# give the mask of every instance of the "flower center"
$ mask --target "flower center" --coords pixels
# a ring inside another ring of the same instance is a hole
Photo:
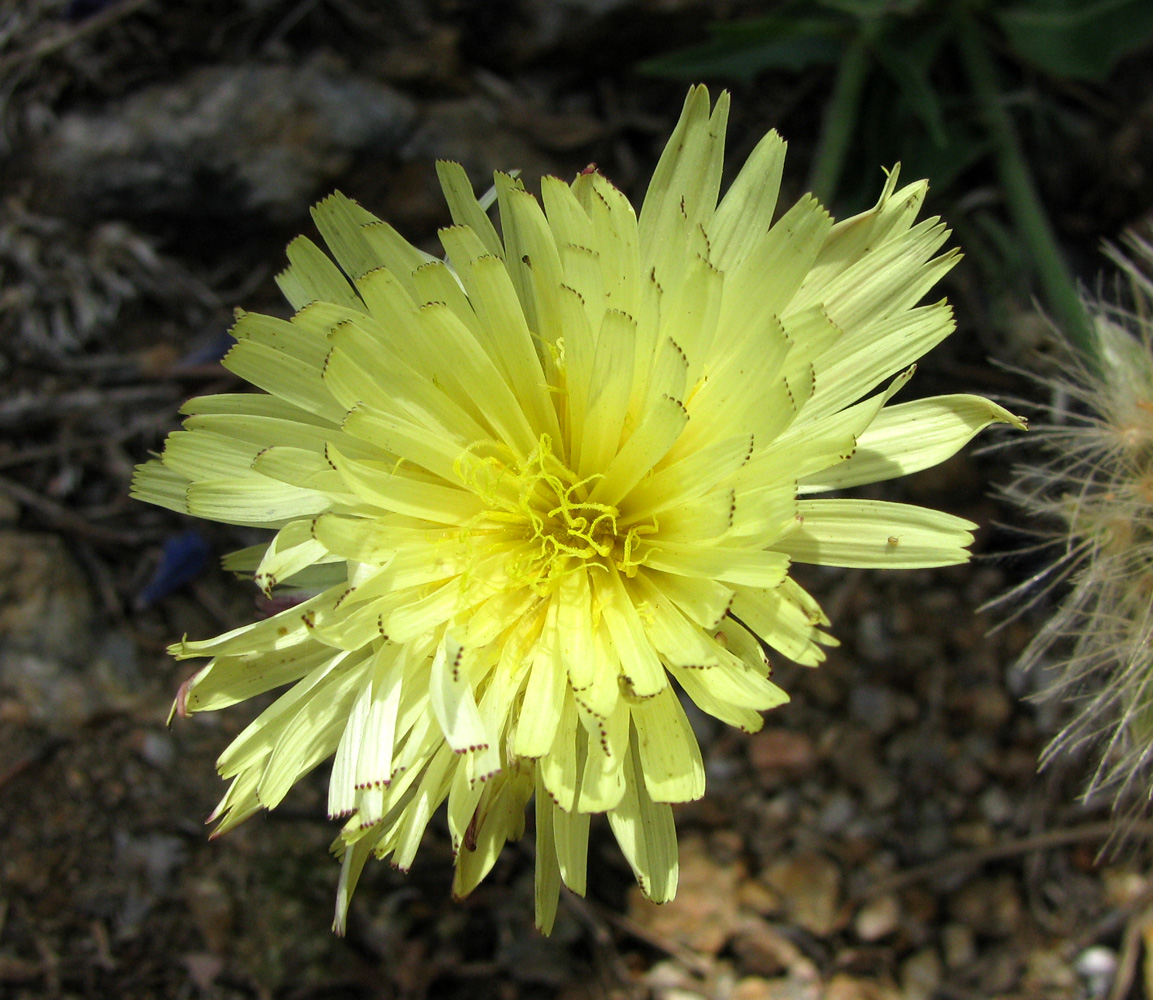
[[[635,551],[639,537],[656,529],[654,525],[643,524],[618,532],[619,508],[588,499],[599,475],[580,478],[553,453],[550,436],[542,435],[536,449],[524,459],[509,464],[494,457],[477,458],[461,475],[491,506],[482,519],[484,523],[501,525],[503,536],[521,541],[507,569],[514,585],[528,585],[544,594],[564,574],[613,561],[622,572],[633,576],[639,563]]]
[[[537,449],[517,468],[518,494],[515,508],[509,511],[512,529],[524,538],[526,545],[518,560],[521,564],[518,576],[526,576],[538,585],[547,585],[566,573],[584,567],[589,560],[598,561],[611,557],[618,540],[617,527],[618,509],[612,505],[590,502],[587,498],[597,476],[580,479],[553,454],[549,438],[543,435]]]

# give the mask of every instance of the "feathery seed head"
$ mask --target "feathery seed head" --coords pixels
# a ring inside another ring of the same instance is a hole
[[[1067,580],[1069,585],[1054,612],[1023,653],[1022,666],[1050,669],[1045,698],[1068,701],[1070,718],[1046,750],[1043,761],[1090,746],[1100,755],[1084,795],[1111,795],[1116,808],[1149,797],[1153,744],[1153,477],[1153,283],[1148,276],[1153,246],[1135,241],[1133,258],[1114,257],[1130,280],[1132,309],[1091,301],[1098,361],[1094,367],[1074,357],[1065,376],[1046,381],[1054,396],[1049,423],[1037,429],[1041,457],[1018,467],[1006,494],[1048,529],[1056,554],[1050,566],[1002,601],[1038,582],[1044,583],[1028,606]]]
[[[948,233],[937,220],[915,221],[926,185],[899,187],[894,169],[875,208],[837,225],[811,196],[776,217],[785,143],[769,132],[719,202],[728,97],[694,87],[637,215],[623,194],[593,169],[569,183],[544,177],[539,201],[510,175],[496,174],[499,235],[458,164],[437,166],[454,224],[440,232],[446,261],[424,255],[352,200],[333,194],[313,214],[335,262],[307,238],[293,241],[279,285],[297,312],[290,321],[242,313],[226,366],[264,392],[194,398],[161,456],[137,470],[135,496],[195,516],[277,529],[271,543],[228,558],[270,594],[301,596],[276,616],[208,640],[176,644],[174,656],[211,658],[180,690],[179,714],[219,709],[272,689],[288,687],[220,756],[219,772],[232,783],[213,816],[220,833],[279,801],[302,775],[332,757],[328,812],[347,821],[334,848],[343,860],[335,926],[343,928],[351,892],[369,855],[410,865],[431,815],[444,803],[456,853],[456,894],[469,893],[525,824],[525,806],[535,796],[537,923],[551,928],[561,884],[584,892],[589,816],[604,812],[645,893],[661,902],[676,892],[677,857],[671,805],[703,795],[705,768],[680,698],[747,732],[788,697],[771,681],[764,646],[814,666],[832,643],[821,607],[787,575],[791,561],[901,569],[965,561],[973,524],[943,513],[894,503],[814,496],[920,470],[948,458],[990,422],[1019,420],[983,398],[955,394],[886,407],[920,356],[954,328],[948,304],[917,305],[956,256],[937,253]]]

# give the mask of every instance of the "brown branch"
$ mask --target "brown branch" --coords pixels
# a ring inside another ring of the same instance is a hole
[[[106,28],[143,8],[151,0],[123,0],[118,4],[114,5],[76,25],[54,31],[28,48],[11,53],[0,60],[0,76],[24,64],[38,61],[61,50],[78,41],[101,32]]]
[[[902,890],[913,884],[961,869],[976,868],[993,861],[1038,851],[1087,842],[1106,840],[1116,832],[1116,824],[1110,821],[1103,821],[1062,829],[1053,830],[973,850],[958,852],[920,866],[894,873],[871,884],[853,894],[854,902],[860,902],[882,895]],[[1153,834],[1153,821],[1133,825],[1132,831],[1146,835]]]
[[[98,526],[61,504],[5,477],[0,477],[0,492],[8,494],[19,503],[36,510],[52,527],[65,532],[75,534],[98,543],[136,546],[143,540],[139,534]]]

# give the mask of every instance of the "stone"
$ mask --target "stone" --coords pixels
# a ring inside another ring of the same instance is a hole
[[[912,954],[901,963],[900,976],[904,1000],[932,1000],[941,981],[942,975],[942,967],[940,958],[935,948],[927,947]]]
[[[781,727],[770,726],[753,735],[748,743],[749,762],[762,787],[775,788],[786,782],[809,774],[817,764],[817,750],[812,738],[805,733]]]
[[[841,887],[841,875],[839,867],[829,857],[817,852],[805,852],[772,867],[766,876],[769,885],[780,893],[790,920],[819,937],[826,936],[844,924],[845,920],[840,901]]]
[[[90,641],[89,627],[94,611],[87,581],[59,536],[0,530],[0,643],[7,647],[50,657],[59,656],[81,658],[89,651]]]
[[[738,890],[738,900],[741,907],[746,910],[761,916],[770,916],[784,913],[784,904],[779,893],[759,880],[750,879],[742,882]]]
[[[829,982],[821,1000],[904,1000],[902,994],[892,986],[872,979],[861,978],[838,972]]]
[[[891,894],[886,894],[867,901],[858,913],[854,921],[854,929],[858,938],[863,942],[870,943],[878,941],[894,933],[899,925],[901,912],[897,897]]]
[[[332,60],[319,57],[299,65],[244,64],[202,67],[174,82],[146,87],[96,112],[73,112],[62,117],[37,157],[45,179],[70,196],[78,207],[93,215],[205,217],[232,221],[247,212],[276,222],[296,220],[307,205],[362,152],[380,155],[396,151],[410,132],[417,113],[410,99],[374,80],[347,72]]]
[[[1114,949],[1101,945],[1096,945],[1086,949],[1077,955],[1074,964],[1074,968],[1077,974],[1085,983],[1087,995],[1095,997],[1105,996],[1115,978],[1118,966],[1118,958]]]
[[[635,886],[630,897],[630,916],[638,923],[663,937],[673,939],[701,953],[712,955],[720,951],[739,923],[738,886],[746,874],[740,861],[720,865],[710,856],[701,837],[689,836],[680,841],[679,880],[676,898],[659,906],[645,899]]]
[[[1021,917],[1023,907],[1014,878],[1008,875],[979,878],[964,885],[953,897],[950,904],[952,916],[978,934],[995,937],[1007,937],[1016,930]]]
[[[738,931],[732,940],[732,948],[740,962],[742,971],[758,976],[775,977],[785,974],[806,979],[818,977],[818,970],[812,961],[786,936],[766,921],[755,917],[747,917],[741,921]]]
[[[94,606],[87,580],[72,558],[60,536],[0,530],[0,702],[5,708],[5,715],[15,719],[36,720],[59,731],[88,719],[101,698],[80,668],[89,668],[98,643],[94,641]]]
[[[972,929],[966,925],[961,923],[952,922],[945,925],[942,931],[942,943],[944,948],[945,964],[950,970],[963,970],[975,961],[977,954],[974,934]]]

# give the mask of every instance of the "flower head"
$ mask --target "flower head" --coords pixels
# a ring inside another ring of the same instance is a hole
[[[873,210],[838,224],[809,196],[774,219],[785,145],[774,132],[764,137],[718,205],[728,95],[711,108],[707,90],[694,87],[637,216],[625,196],[592,168],[569,183],[544,177],[539,201],[509,175],[496,175],[499,236],[457,164],[438,167],[454,224],[440,233],[447,262],[424,255],[347,197],[332,195],[313,214],[335,262],[306,238],[292,242],[280,286],[297,312],[290,321],[242,314],[226,366],[265,392],[194,398],[160,458],[139,468],[134,494],[162,506],[227,523],[278,528],[268,546],[232,557],[263,588],[311,588],[314,596],[272,618],[205,641],[177,643],[175,656],[212,658],[180,691],[178,712],[216,710],[272,688],[292,685],[225,750],[218,769],[232,784],[214,815],[222,832],[281,800],[295,780],[333,755],[328,812],[347,820],[335,848],[343,858],[336,926],[342,928],[350,894],[370,854],[408,868],[432,813],[445,801],[456,860],[455,893],[465,895],[488,873],[504,843],[523,834],[526,805],[535,794],[537,923],[551,927],[561,883],[583,893],[590,815],[603,811],[645,894],[661,902],[676,892],[677,852],[671,805],[703,795],[702,758],[679,695],[728,724],[753,732],[787,696],[771,681],[765,646],[813,666],[833,641],[819,605],[788,576],[790,562],[905,569],[964,562],[972,524],[941,512],[880,501],[808,498],[813,494],[902,475],[943,461],[989,422],[1017,420],[990,401],[962,394],[885,406],[912,373],[911,362],[953,330],[949,306],[916,304],[957,258],[937,253],[948,233],[936,219],[914,223],[927,185],[898,186],[894,170]]]
[[[996,602],[1028,607],[1060,584],[1069,583],[1053,613],[1023,653],[1022,667],[1047,669],[1043,697],[1066,702],[1069,718],[1043,755],[1043,763],[1090,746],[1099,756],[1084,796],[1110,795],[1117,806],[1150,798],[1153,757],[1153,455],[1153,282],[1147,274],[1153,263],[1153,246],[1135,241],[1133,259],[1114,256],[1130,280],[1132,310],[1095,300],[1088,303],[1094,321],[1095,359],[1069,358],[1062,376],[1045,380],[1054,394],[1048,423],[1038,428],[1039,456],[1018,466],[1007,494],[1047,529],[1054,556],[1039,574]],[[1031,601],[1017,601],[1029,589],[1036,591]]]

